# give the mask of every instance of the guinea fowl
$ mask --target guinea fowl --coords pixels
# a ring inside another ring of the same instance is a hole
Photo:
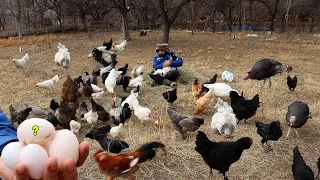
[[[301,128],[308,120],[311,117],[308,105],[303,102],[297,101],[293,102],[288,108],[288,111],[286,115],[286,120],[289,127],[288,133],[287,134],[286,139],[288,139],[290,132],[291,128]],[[295,131],[298,137],[299,136],[297,131],[295,129]]]
[[[289,74],[287,77],[287,84],[289,88],[290,91],[294,91],[297,85],[297,78],[295,75],[292,79]]]
[[[262,122],[257,122],[255,123],[257,128],[257,133],[263,138],[261,141],[261,142],[263,146],[265,142],[266,143],[270,151],[270,148],[268,144],[268,141],[271,140],[275,141],[279,140],[282,135],[282,130],[279,121],[274,121],[269,124],[266,124]]]
[[[249,137],[243,137],[234,142],[214,142],[209,140],[206,134],[201,131],[198,131],[198,134],[195,142],[196,146],[195,150],[201,155],[205,162],[209,167],[210,168],[210,172],[212,175],[212,169],[215,169],[222,173],[224,177],[224,180],[229,180],[226,176],[226,172],[229,171],[230,166],[234,163],[239,160],[242,154],[242,153],[245,149],[249,149],[251,147],[253,140]]]
[[[296,146],[293,150],[293,159],[292,170],[294,178],[294,180],[310,180],[319,179],[320,163],[320,159],[319,157],[317,163],[318,169],[318,173],[316,177],[317,178],[314,178],[314,174],[312,170],[305,162],[303,158],[300,153],[298,146]]]
[[[193,132],[197,131],[200,127],[200,126],[204,124],[204,119],[197,118],[192,116],[188,116],[179,114],[174,111],[169,109],[167,111],[175,129],[181,133],[184,140],[187,132]]]
[[[31,107],[23,109],[24,110],[17,110],[11,105],[10,104],[9,108],[11,119],[10,117],[11,122],[18,122],[16,123],[20,124],[25,120],[26,120],[32,110],[32,108]]]
[[[281,63],[275,60],[271,59],[262,59],[260,60],[259,60],[255,63],[250,71],[244,76],[244,80],[252,79],[255,80],[264,80],[264,84],[267,78],[268,80],[269,78],[269,87],[271,87],[271,82],[270,78],[273,76],[274,76],[279,73],[281,73],[285,70],[287,66],[282,65]]]
[[[247,100],[242,96],[240,96],[237,92],[233,91],[230,91],[231,104],[232,110],[233,108],[234,113],[239,121],[238,122],[238,123],[242,120],[244,119],[245,124],[246,122],[246,120],[254,116],[258,108],[260,107],[259,103],[259,95],[255,95],[251,100]]]
[[[170,91],[164,92],[163,95],[164,99],[169,103],[172,105],[172,103],[176,101],[177,99],[177,88],[174,89]]]

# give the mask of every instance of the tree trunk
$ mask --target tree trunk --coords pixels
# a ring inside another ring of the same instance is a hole
[[[22,33],[21,20],[17,18],[16,19],[17,31],[19,39],[20,38],[22,38]]]
[[[216,21],[215,23],[216,17],[216,10],[214,10],[213,13],[213,22],[212,27],[213,25],[212,30],[212,32],[215,33],[216,31]]]
[[[122,29],[123,35],[126,40],[131,41],[132,39],[129,32],[129,28],[128,30],[129,26],[128,13],[126,10],[125,10],[121,12],[122,16]]]
[[[233,25],[232,16],[232,10],[229,6],[228,11],[228,22],[229,24],[228,29],[231,33],[232,29],[232,23]]]
[[[81,21],[84,27],[84,31],[87,31],[87,27],[86,18],[86,14],[85,13],[81,13],[80,16]]]
[[[253,31],[254,25],[253,24],[253,20],[252,7],[252,0],[250,0],[250,6],[249,7],[250,11],[249,9],[250,13],[249,11],[250,15],[250,20],[251,28]]]
[[[313,17],[311,19],[310,32],[311,33],[315,32],[314,31],[315,23],[315,19],[317,18]]]
[[[171,26],[169,22],[165,22],[164,24],[163,33],[163,43],[168,43],[169,41],[169,37]]]

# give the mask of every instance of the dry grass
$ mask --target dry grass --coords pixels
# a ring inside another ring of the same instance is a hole
[[[72,35],[65,34],[57,35],[51,34],[47,34],[49,35],[31,36],[26,36],[20,39],[18,38],[0,39],[0,45],[7,46],[17,46],[28,45],[39,44],[43,44],[45,43],[50,44],[50,42],[60,41],[64,41],[68,39],[72,38]]]
[[[291,165],[292,161],[292,148],[299,144],[301,153],[309,165],[316,171],[316,160],[320,155],[319,148],[320,125],[319,120],[319,97],[320,91],[317,81],[320,77],[318,69],[318,58],[320,54],[320,47],[317,40],[308,35],[303,37],[291,35],[288,40],[285,34],[277,34],[267,37],[263,34],[256,38],[248,38],[239,33],[235,40],[229,38],[229,34],[198,33],[194,36],[184,32],[172,32],[171,50],[180,50],[184,57],[183,75],[178,89],[179,97],[173,108],[183,114],[193,114],[194,103],[191,97],[191,81],[195,77],[202,81],[210,77],[215,73],[221,74],[225,69],[234,72],[236,77],[231,86],[240,91],[244,91],[244,95],[249,98],[260,92],[261,83],[253,81],[242,81],[242,75],[247,72],[257,59],[269,57],[294,66],[294,72],[298,77],[298,86],[295,92],[289,93],[286,84],[286,73],[275,77],[271,88],[265,87],[260,94],[263,105],[258,111],[256,116],[249,120],[249,124],[245,125],[241,122],[234,133],[235,139],[245,136],[253,137],[254,142],[251,148],[244,152],[240,160],[232,165],[228,175],[232,179],[276,179],[283,180],[292,179]],[[121,33],[95,33],[92,39],[88,39],[86,34],[75,34],[69,39],[62,41],[71,53],[71,67],[67,70],[56,67],[53,62],[53,58],[56,51],[55,45],[50,49],[46,43],[23,45],[24,52],[18,52],[18,46],[1,47],[0,52],[1,69],[0,74],[0,96],[2,109],[7,113],[10,104],[22,109],[22,103],[27,103],[48,108],[51,98],[60,99],[61,86],[67,75],[76,76],[92,69],[95,65],[92,60],[86,58],[92,48],[111,38],[121,41]],[[194,149],[195,133],[191,133],[186,140],[182,140],[181,135],[174,131],[166,113],[167,105],[161,95],[168,87],[150,88],[150,78],[146,76],[146,82],[143,87],[140,99],[141,104],[153,110],[155,117],[161,121],[162,127],[158,129],[151,123],[142,124],[134,117],[127,123],[126,130],[121,139],[130,144],[130,148],[123,152],[132,151],[144,143],[151,141],[160,141],[166,144],[168,152],[167,163],[161,155],[157,158],[142,165],[137,175],[137,179],[175,179],[179,180],[194,179],[222,179],[222,175],[216,172],[211,178],[209,174],[209,169]],[[301,100],[309,104],[314,118],[299,130],[300,140],[292,133],[291,138],[287,141],[282,138],[275,144],[275,151],[265,154],[262,150],[260,143],[260,138],[256,133],[254,121],[260,121],[269,122],[273,120],[281,120],[285,134],[288,129],[284,122],[288,105],[297,100]],[[155,44],[159,42],[161,37],[161,32],[150,32],[147,37],[138,37],[139,32],[133,32],[134,41],[130,42],[125,51],[118,56],[119,66],[129,62],[130,70],[143,63],[148,68],[146,72],[151,70],[151,60],[154,54]],[[107,179],[104,175],[100,174],[92,156],[100,147],[98,143],[86,138],[90,143],[90,155],[84,165],[79,170],[79,179]],[[213,111],[211,107],[201,114],[205,119],[205,124],[200,128],[212,139],[220,141],[225,139],[211,130],[210,124]],[[35,88],[36,83],[54,76],[59,73],[61,80],[51,91]],[[27,51],[30,56],[30,60],[25,71],[19,70],[13,66],[12,59],[22,57]],[[82,128],[79,137],[80,142],[85,139],[84,135],[90,130],[88,126]],[[101,103],[110,104],[111,97],[107,96]]]

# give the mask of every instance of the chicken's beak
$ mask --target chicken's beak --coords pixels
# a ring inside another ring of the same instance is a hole
[[[88,58],[92,57],[93,56],[91,52],[88,56]]]

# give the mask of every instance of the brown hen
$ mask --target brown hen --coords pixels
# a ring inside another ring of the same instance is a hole
[[[80,95],[78,91],[77,84],[72,80],[70,76],[67,76],[67,78],[63,84],[62,93],[61,98],[62,96],[62,99],[68,102],[72,102],[77,103],[78,101],[78,99]]]

